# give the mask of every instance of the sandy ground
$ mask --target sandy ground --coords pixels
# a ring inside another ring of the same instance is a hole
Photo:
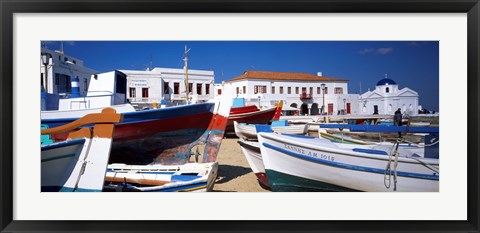
[[[237,142],[238,138],[224,138],[221,145],[217,160],[219,164],[217,179],[212,192],[271,192],[265,189],[260,186],[256,178],[243,154],[239,145]]]

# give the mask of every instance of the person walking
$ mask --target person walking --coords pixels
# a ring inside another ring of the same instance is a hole
[[[401,110],[399,107],[396,112],[395,110],[394,117],[394,125],[397,126],[402,126],[402,115]]]
[[[402,115],[401,110],[399,107],[396,112],[395,110],[394,117],[394,125],[397,126],[402,126]],[[401,132],[401,131],[398,132],[399,138],[401,138],[402,137]]]

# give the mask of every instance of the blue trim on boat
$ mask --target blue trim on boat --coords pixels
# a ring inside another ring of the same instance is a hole
[[[189,185],[182,186],[169,188],[160,190],[158,191],[162,192],[171,192],[187,190],[196,188],[205,187],[206,189],[207,183],[208,182],[200,182],[202,183],[197,183]]]
[[[202,176],[192,175],[172,175],[171,178],[171,182],[182,182],[191,181],[199,178]]]
[[[170,175],[176,173],[172,171],[173,172],[167,172],[151,171],[141,170],[141,173],[153,174]],[[112,169],[107,169],[107,172],[122,173],[128,173],[129,171],[130,170]],[[131,170],[136,170],[134,169],[133,169]]]
[[[205,187],[206,189],[207,185],[207,182],[203,182],[199,183],[196,183],[188,185],[184,185],[175,187],[161,189],[148,191],[143,191],[146,192],[171,192],[182,191],[186,191],[192,189],[197,189]]]
[[[140,122],[155,120],[159,120],[172,118],[177,117],[189,116],[193,114],[199,114],[209,112],[213,114],[215,103],[202,103],[200,104],[185,105],[179,106],[175,106],[159,109],[155,109],[122,113],[123,117],[123,121],[117,124],[124,124]],[[77,120],[79,118],[60,118],[56,119],[42,119],[41,122],[43,124],[47,124],[51,127],[55,127],[61,125]]]
[[[79,138],[81,139],[74,139],[66,141],[59,142],[50,144],[41,145],[41,151],[50,150],[54,149],[61,148],[73,145],[81,144],[85,143],[85,139],[83,138]]]
[[[281,134],[283,135],[296,138],[311,139],[315,139],[315,137],[305,135],[289,134]]]
[[[273,131],[270,125],[260,124],[256,124],[254,125],[256,129],[256,131],[257,133],[262,132],[266,132],[270,133],[273,132]]]
[[[336,162],[311,157],[296,153],[264,142],[263,146],[280,152],[291,156],[300,158],[309,161],[330,166],[345,169],[360,171],[373,173],[384,174],[386,169],[382,169],[360,166],[354,165]],[[397,175],[400,176],[412,178],[431,180],[439,180],[439,175],[432,175],[416,173],[397,171]]]
[[[439,133],[439,127],[425,126],[396,126],[374,125],[365,125],[343,124],[320,124],[320,128],[329,128],[348,129],[353,132],[399,132],[422,133]]]
[[[379,150],[367,149],[357,148],[352,149],[353,151],[358,152],[371,154],[384,155],[388,155],[388,153],[384,151]]]
[[[213,114],[214,103],[203,103],[201,104],[194,104],[190,105],[176,106],[160,109],[155,109],[139,111],[122,113],[123,115],[123,124],[128,123],[146,121],[154,119],[157,120],[186,116],[208,112],[212,112]]]

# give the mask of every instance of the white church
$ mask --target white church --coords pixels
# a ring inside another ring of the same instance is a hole
[[[393,80],[387,77],[387,74],[385,78],[377,82],[375,90],[364,93],[359,97],[359,115],[366,115],[376,114],[385,115],[393,115],[398,108],[400,108],[403,114],[407,114],[411,116],[415,116],[418,115],[418,109],[419,105],[418,100],[419,96],[418,93],[407,87],[400,89],[398,84]]]

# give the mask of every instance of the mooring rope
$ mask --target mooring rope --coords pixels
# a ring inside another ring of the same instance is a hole
[[[435,142],[428,144],[421,145],[417,143],[409,141],[405,139],[401,139],[401,142],[404,142],[409,144],[414,145],[420,148],[423,148],[433,146],[439,143],[439,140],[438,140]]]
[[[398,148],[399,144],[401,140],[399,137],[394,144],[389,154],[389,158],[388,161],[384,174],[384,184],[387,189],[389,189],[391,185],[391,180],[392,172],[391,167],[392,159],[394,160],[393,171],[393,175],[394,189],[392,190],[396,191],[397,175],[398,155],[399,157]],[[387,182],[388,179],[388,184]]]

